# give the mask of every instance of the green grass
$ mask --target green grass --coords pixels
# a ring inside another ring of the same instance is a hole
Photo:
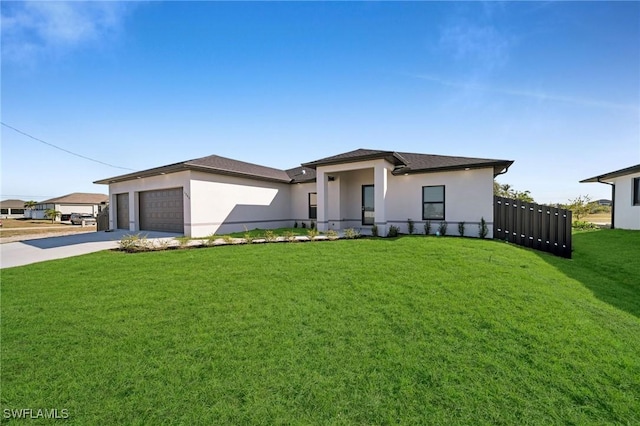
[[[319,243],[248,245],[135,254],[108,252],[2,270],[2,408],[67,408],[73,424],[592,424],[639,424],[640,415],[640,233],[605,230],[574,235],[574,260],[562,259],[499,242],[457,238],[402,237],[397,239],[367,239]]]

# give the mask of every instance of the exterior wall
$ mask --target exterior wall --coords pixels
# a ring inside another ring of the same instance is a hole
[[[25,218],[28,211],[24,209],[10,208],[3,208],[0,212],[0,219],[4,219]],[[16,213],[16,211],[25,211],[22,213]],[[3,212],[6,210],[6,213]]]
[[[614,227],[620,229],[631,229],[640,230],[640,206],[634,206],[632,194],[633,190],[633,179],[640,177],[640,172],[628,175],[619,177],[612,180],[615,185]]]
[[[316,222],[318,218],[312,219],[309,218],[308,200],[308,194],[317,192],[315,182],[303,183],[290,185],[291,208],[289,217],[298,222],[301,227],[303,222],[309,227],[311,221]]]
[[[478,169],[409,175],[389,176],[386,210],[388,224],[399,226],[400,232],[408,233],[407,219],[412,219],[415,224],[415,233],[424,233],[424,220],[422,220],[422,186],[445,185],[445,220],[448,224],[447,235],[458,235],[458,222],[465,221],[465,236],[478,236],[480,217],[484,217],[489,229],[489,236],[493,231],[493,168]],[[431,221],[431,232],[435,233],[441,221]]]
[[[110,204],[109,215],[109,229],[117,229],[117,202],[116,195],[122,193],[129,193],[129,231],[140,231],[138,193],[142,191],[155,190],[169,188],[183,187],[184,192],[183,195],[184,217],[186,223],[190,215],[191,207],[190,200],[187,195],[190,193],[190,171],[183,171],[179,172],[121,182],[111,183],[109,186],[109,200]],[[190,231],[185,224],[185,235],[189,235]]]
[[[293,226],[293,220],[291,216],[291,185],[287,183],[268,182],[264,181],[192,171],[190,195],[191,205],[191,213],[188,217],[185,213],[185,234],[194,237],[203,237],[213,234],[223,234],[259,228],[264,229]]]

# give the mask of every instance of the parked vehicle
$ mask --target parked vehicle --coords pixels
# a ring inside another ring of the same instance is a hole
[[[94,216],[90,214],[77,214],[75,213],[71,215],[70,220],[72,224],[76,225],[80,225],[84,221],[86,225],[87,224],[95,225],[96,224],[96,220]]]

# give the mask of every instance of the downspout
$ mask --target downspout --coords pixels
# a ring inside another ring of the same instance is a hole
[[[615,222],[614,224],[615,218],[615,184],[607,182],[601,181],[599,176],[597,180],[597,182],[605,184],[610,185],[612,189],[612,195],[611,216],[611,229],[615,229]]]

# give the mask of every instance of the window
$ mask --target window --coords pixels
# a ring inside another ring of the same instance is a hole
[[[633,179],[633,205],[636,206],[640,206],[640,177],[638,177]]]
[[[4,209],[0,209],[0,214],[8,214],[8,209],[2,208]]]
[[[309,193],[308,200],[309,219],[317,219],[317,193]]]
[[[24,214],[24,209],[18,208],[12,208],[11,211],[12,214]]]
[[[422,188],[423,190],[423,220],[445,220],[445,186],[426,186]]]

